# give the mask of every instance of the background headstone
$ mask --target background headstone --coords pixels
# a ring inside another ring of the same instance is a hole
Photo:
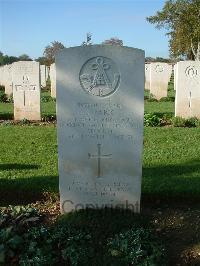
[[[143,143],[144,88],[144,54],[142,50],[125,47],[95,45],[64,49],[58,53],[56,60],[58,140],[59,148],[59,168],[61,211],[66,212],[77,209],[89,207],[96,208],[113,207],[129,208],[139,213],[140,203],[142,164],[141,160]]]
[[[40,71],[41,85],[43,88],[46,87],[46,79],[47,81],[46,74],[46,66],[44,65],[40,65]]]
[[[145,64],[145,88],[146,90],[150,90],[150,64]]]
[[[172,71],[172,66],[166,63],[151,63],[150,66],[150,93],[158,100],[159,100],[164,97],[167,97],[168,85],[168,83],[170,80],[171,75]]]
[[[51,64],[49,73],[51,82],[51,97],[56,98],[56,70],[55,63]]]
[[[177,87],[176,83],[177,85],[177,64],[175,64],[174,67],[174,90],[176,90],[176,85]]]
[[[3,84],[5,87],[5,94],[10,95],[11,95],[13,91],[12,84],[12,64],[8,65],[4,65],[3,76],[3,83],[5,84]]]
[[[13,85],[14,112],[14,119],[17,120],[27,119],[30,120],[41,120],[40,105],[40,66],[38,62],[28,61],[20,61],[13,63],[12,75]]]
[[[46,82],[48,80],[49,76],[49,66],[46,66]]]
[[[200,62],[196,61],[183,61],[177,63],[176,72],[176,76],[177,81],[176,86],[175,110],[175,116],[183,117],[184,118],[195,117],[200,118]]]
[[[0,66],[0,86],[4,86],[3,77],[4,70],[4,66]]]

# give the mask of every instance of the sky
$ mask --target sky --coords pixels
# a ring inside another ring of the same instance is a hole
[[[146,17],[153,15],[163,7],[165,1],[159,0],[0,0],[0,51],[10,56],[18,56],[22,54],[27,54],[34,59],[43,55],[44,48],[54,40],[62,42],[66,47],[79,46],[86,38],[86,32],[92,32],[92,43],[99,44],[103,41],[112,37],[117,37],[123,40],[125,46],[144,49],[146,56],[157,57],[169,57],[168,46],[168,39],[165,31],[156,29],[155,26],[146,21]]]

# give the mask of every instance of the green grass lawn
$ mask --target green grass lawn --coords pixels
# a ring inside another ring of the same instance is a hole
[[[0,145],[1,149],[0,166],[0,205],[7,204],[17,204],[17,202],[30,202],[35,199],[39,199],[43,192],[58,192],[57,146],[56,133],[56,129],[54,125],[46,126],[38,126],[34,125],[24,126],[0,126],[0,134],[1,138]],[[199,160],[200,148],[199,140],[200,132],[200,128],[191,128],[157,127],[159,128],[145,127],[144,143],[143,166],[143,178],[142,191],[143,197],[147,197],[151,198],[155,197],[160,198],[169,197],[184,197],[186,196],[195,197],[200,195],[200,158]],[[152,102],[145,100],[145,113],[156,113],[174,115],[174,102]],[[48,102],[42,102],[42,115],[56,115],[56,105],[53,100]],[[0,115],[13,115],[13,104],[7,103],[0,103]],[[173,84],[169,83],[169,87],[168,96],[174,97]],[[49,92],[43,92],[41,96],[49,96]],[[145,91],[145,97],[149,93]]]
[[[1,138],[0,145],[1,149],[0,166],[0,205],[32,202],[35,199],[39,199],[43,191],[48,192],[58,192],[57,146],[56,133],[56,128],[53,126],[0,126],[0,134]],[[142,190],[143,196],[162,198],[171,197],[196,197],[200,195],[200,158],[199,160],[200,148],[199,140],[200,132],[200,128],[153,128],[149,127],[145,128],[144,143],[143,166],[143,179]]]
[[[12,103],[4,103],[0,102],[0,118],[5,116],[6,114],[7,119],[13,119],[14,111],[14,107]],[[42,116],[51,115],[56,115],[56,103],[52,101],[44,103],[41,104],[41,108]]]
[[[149,102],[145,99],[145,112],[148,113],[156,113],[163,114],[165,113],[170,115],[174,115],[175,102]],[[13,117],[14,107],[12,103],[4,103],[0,102],[0,118],[7,119],[13,119]],[[41,107],[42,117],[47,115],[50,116],[50,115],[55,116],[56,114],[56,102],[52,101],[48,102],[43,102],[41,103]],[[42,96],[50,96],[49,92],[42,92]],[[169,90],[168,94],[172,96],[174,96],[174,92],[173,90]],[[145,96],[146,96],[150,93],[147,91],[145,91]]]
[[[173,102],[151,102],[145,101],[145,113],[152,113],[165,114],[169,115],[174,116],[175,110],[175,103]]]

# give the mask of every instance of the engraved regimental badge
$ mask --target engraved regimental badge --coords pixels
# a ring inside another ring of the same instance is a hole
[[[120,82],[120,74],[118,70],[117,65],[109,58],[99,56],[90,59],[83,65],[80,71],[79,77],[82,88],[88,93],[95,96],[103,97],[108,96],[112,94],[116,91],[119,86]]]
[[[192,80],[192,82],[200,84],[199,78],[200,74],[198,67],[197,69],[196,66],[190,65],[192,66],[188,66],[185,71],[186,76],[189,80],[190,78],[190,83]]]
[[[185,71],[186,76],[190,78],[196,78],[198,75],[198,71],[195,66],[188,66]]]
[[[158,73],[165,71],[164,70],[163,66],[162,66],[158,64],[155,66],[155,71]]]

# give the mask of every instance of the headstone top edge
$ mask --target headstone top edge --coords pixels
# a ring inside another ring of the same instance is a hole
[[[13,62],[12,65],[22,63],[31,64],[35,64],[40,65],[40,63],[36,61],[16,61],[18,62]]]
[[[57,60],[60,56],[63,56],[63,53],[77,49],[82,50],[88,50],[92,48],[92,49],[95,48],[104,48],[112,50],[125,50],[125,48],[128,52],[128,50],[138,52],[142,54],[143,55],[145,55],[145,51],[141,49],[137,48],[130,47],[126,46],[110,45],[90,45],[86,46],[77,46],[66,48],[65,48],[61,50],[56,53],[56,62]]]

